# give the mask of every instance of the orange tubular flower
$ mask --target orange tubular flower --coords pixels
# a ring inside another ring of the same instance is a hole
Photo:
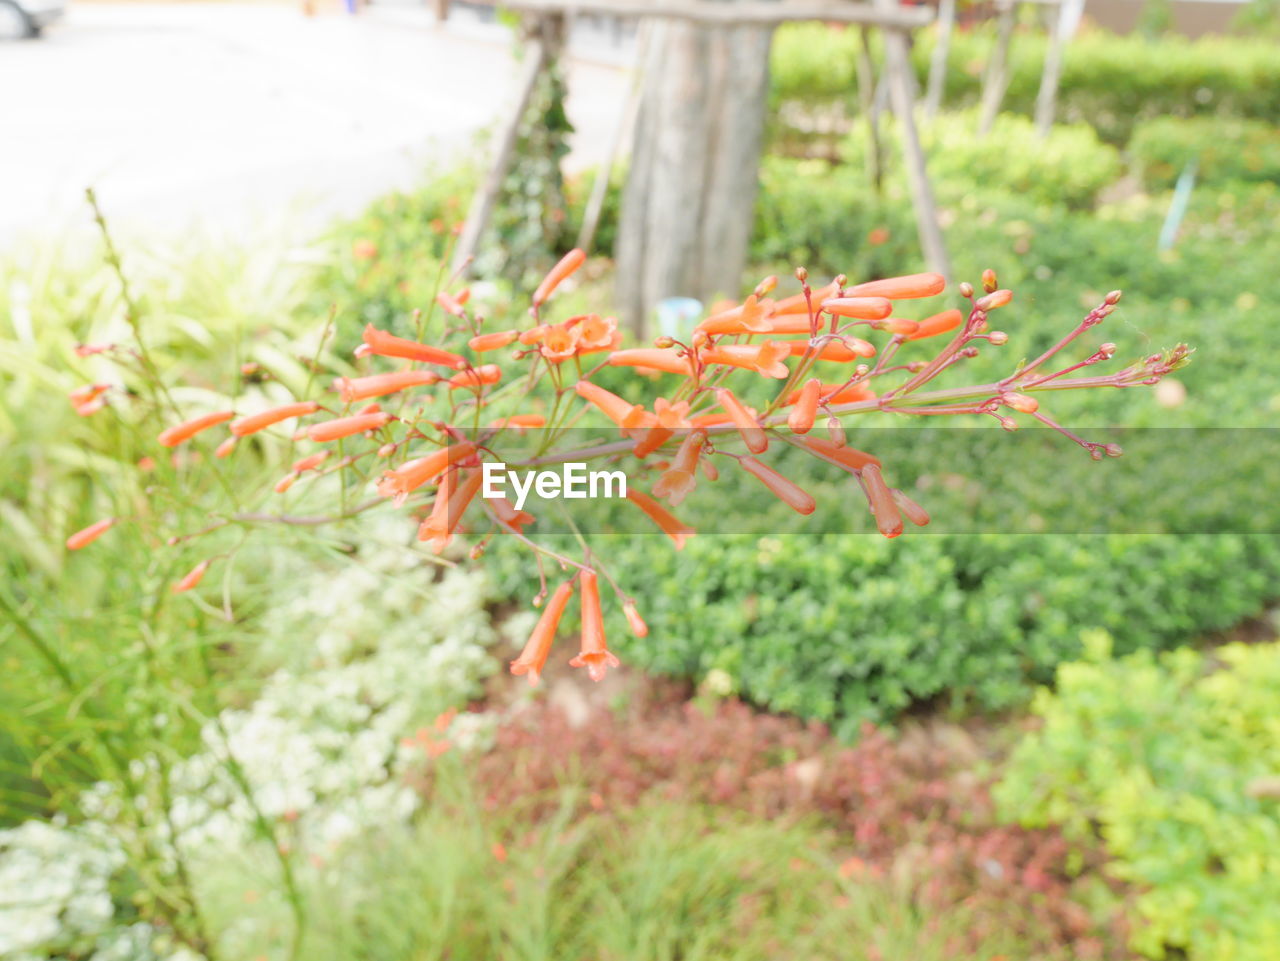
[[[878,280],[857,285],[844,292],[851,297],[883,297],[893,300],[926,298],[942,293],[945,288],[945,278],[939,273],[922,273]]]
[[[444,291],[440,291],[436,297],[436,303],[446,312],[456,317],[461,317],[465,315],[464,305],[465,301],[461,300],[452,296]]]
[[[796,440],[802,447],[820,458],[851,472],[858,472],[868,465],[879,466],[881,462],[875,456],[848,446],[838,445],[827,439],[816,437],[803,437]]]
[[[808,307],[804,294],[800,293],[777,301],[774,309],[777,316],[800,314],[805,316],[807,324]],[[817,290],[811,290],[811,299],[815,313],[818,310],[824,300],[837,296],[840,288],[834,281]]]
[[[385,471],[377,487],[379,494],[385,497],[394,497],[398,507],[414,491],[442,473],[449,467],[472,456],[476,448],[472,442],[458,442],[432,452],[422,457],[407,462],[398,469]]]
[[[916,331],[907,335],[906,340],[917,340],[935,336],[948,332],[956,328],[963,322],[964,314],[958,309],[949,309],[920,321]]]
[[[528,674],[530,684],[536,684],[547,660],[559,624],[573,591],[572,582],[565,582],[558,587],[549,600],[519,657],[511,662],[510,670],[513,675]]]
[[[617,334],[617,318],[609,317],[602,318],[594,314],[579,317],[580,322],[578,326],[578,344],[580,352],[592,352],[600,350],[610,349],[618,339]]]
[[[384,412],[361,414],[331,420],[313,425],[307,429],[307,436],[314,442],[329,442],[367,431],[379,429],[394,419],[392,414]]]
[[[250,435],[284,420],[313,413],[320,409],[320,405],[313,401],[305,401],[277,407],[237,420],[230,425],[231,433],[238,437]]]
[[[586,667],[590,678],[597,682],[603,679],[608,667],[619,667],[619,661],[607,648],[596,573],[592,571],[583,571],[580,576],[581,582],[580,589],[582,622],[581,645],[580,653],[569,662],[572,667]]]
[[[330,455],[331,451],[324,450],[302,458],[294,462],[291,468],[291,471],[298,474],[318,468]]]
[[[215,450],[215,457],[220,459],[228,457],[233,451],[239,439],[233,435],[221,442]]]
[[[816,508],[816,503],[810,495],[797,485],[760,461],[750,457],[744,457],[739,460],[740,466],[761,481],[777,497],[797,512],[806,515],[811,514]]]
[[[297,479],[298,475],[294,473],[290,473],[285,475],[277,481],[273,488],[276,493],[282,494],[288,491],[293,485]]]
[[[448,506],[455,489],[456,471],[448,470],[442,476],[437,487],[436,495],[431,513],[422,521],[418,533],[418,541],[425,541],[445,536],[447,528]]]
[[[776,379],[784,379],[789,375],[789,371],[782,359],[791,356],[789,341],[769,341],[762,344],[728,345],[710,348],[701,354],[704,364],[722,364],[747,369],[754,370],[764,376]]]
[[[81,386],[70,391],[67,395],[73,406],[80,407],[88,404],[96,400],[110,388],[110,384],[96,383]]]
[[[107,518],[92,524],[68,537],[65,543],[66,548],[73,551],[82,549],[96,540],[117,523],[117,518]]]
[[[433,553],[439,554],[444,550],[465,513],[481,486],[483,475],[480,470],[471,471],[466,481],[453,491],[450,474],[442,481],[432,513],[419,528],[418,537],[420,541],[431,540]]]
[[[578,327],[569,327],[565,325],[556,325],[545,328],[542,337],[540,351],[543,357],[552,362],[558,363],[573,357],[577,352],[580,332]]]
[[[540,414],[520,414],[508,417],[495,419],[489,422],[488,427],[503,429],[507,428],[516,429],[545,427],[546,417]]]
[[[861,338],[846,337],[841,341],[826,341],[819,350],[815,352],[815,359],[844,363],[874,356],[876,352],[875,346]],[[809,340],[796,340],[788,342],[791,356],[801,356],[808,350]]]
[[[892,310],[892,304],[887,298],[876,296],[861,297],[848,296],[828,299],[822,302],[822,310],[838,316],[857,319],[878,320],[888,318]]]
[[[479,335],[470,339],[467,345],[476,352],[486,352],[507,346],[516,340],[518,332],[513,330],[492,333]]]
[[[879,466],[875,464],[867,464],[860,473],[871,510],[875,518],[878,530],[887,538],[899,537],[903,530],[903,522],[893,495],[882,477]]]
[[[756,454],[761,453],[768,448],[768,439],[766,433],[760,426],[755,416],[726,388],[718,388],[716,394],[718,403],[732,419],[749,450]]]
[[[444,350],[405,339],[380,330],[370,324],[364,329],[363,338],[371,353],[381,356],[394,357],[445,366],[460,370],[467,366],[464,358]]]
[[[633,432],[644,426],[647,419],[647,413],[641,405],[629,403],[619,396],[588,381],[579,381],[574,388],[578,395],[595,406],[607,417],[626,432]]]
[[[678,506],[696,486],[696,470],[702,447],[707,438],[705,431],[692,430],[681,444],[671,468],[664,472],[653,488],[653,493],[656,497],[666,499],[674,506]]]
[[[819,398],[821,403],[834,404],[853,403],[876,398],[876,394],[870,387],[863,383],[849,385],[824,383],[821,387]],[[784,406],[789,406],[797,403],[802,395],[802,389],[792,392],[784,402]]]
[[[908,336],[914,334],[919,330],[920,324],[913,320],[891,317],[879,323],[873,324],[873,328],[884,330],[896,335],[904,335]]]
[[[613,366],[627,366],[677,374],[684,376],[693,376],[694,370],[692,360],[687,356],[680,356],[675,350],[655,348],[634,348],[615,351],[608,357],[608,365]]]
[[[726,425],[733,423],[732,419],[728,414],[721,412],[715,412],[698,415],[690,419],[690,426],[697,428],[703,428]]]
[[[635,604],[631,601],[626,601],[623,606],[623,612],[634,635],[639,638],[643,638],[647,636],[649,631],[648,626],[638,612]]]
[[[519,333],[518,338],[520,344],[530,346],[540,342],[548,329],[550,325],[539,325]]]
[[[184,422],[166,429],[159,434],[157,439],[162,446],[173,447],[183,443],[202,431],[232,419],[235,415],[232,410],[210,413]]]
[[[497,365],[489,364],[462,371],[448,379],[449,390],[465,387],[478,390],[482,386],[495,384],[501,379],[502,371]]]
[[[638,506],[659,527],[672,539],[677,550],[682,549],[687,538],[694,535],[695,531],[681,522],[651,497],[632,487],[628,486],[626,497]]]
[[[904,516],[917,526],[927,526],[930,522],[930,515],[917,503],[900,490],[895,488],[891,492],[896,503]]]
[[[340,395],[344,403],[352,403],[374,397],[379,397],[412,387],[433,384],[439,381],[440,377],[431,371],[421,370],[407,370],[398,372],[380,374],[356,378],[339,377],[334,380],[333,387]]]
[[[767,332],[770,328],[768,318],[772,317],[775,307],[775,301],[766,298],[762,300],[752,293],[743,304],[709,317],[697,325],[697,329],[710,335],[754,333]]]
[[[788,417],[788,426],[794,433],[803,435],[811,430],[815,421],[818,402],[822,392],[822,383],[816,379],[810,379],[799,391],[795,401],[795,407]]]
[[[566,254],[546,275],[534,293],[531,303],[536,307],[542,306],[561,283],[579,269],[585,261],[586,255],[584,251],[575,248]]]
[[[180,580],[171,586],[172,593],[183,593],[196,587],[201,581],[210,564],[210,560],[204,560],[199,563]]]
[[[526,526],[535,522],[534,516],[524,510],[517,510],[513,504],[504,496],[487,500],[494,513],[503,525],[510,527],[519,532]]]

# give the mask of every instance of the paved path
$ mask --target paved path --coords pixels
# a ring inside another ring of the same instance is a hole
[[[149,237],[196,231],[242,234],[256,223],[287,221],[290,231],[312,231],[335,215],[355,212],[380,192],[421,182],[432,163],[477,156],[477,133],[492,123],[508,103],[514,72],[510,32],[464,13],[441,29],[421,6],[377,6],[354,18],[332,11],[308,19],[295,6],[238,4],[74,4],[65,20],[38,42],[0,43],[0,250],[24,240],[84,228],[83,188],[91,183],[122,232]],[[578,38],[570,74],[570,116],[579,130],[570,162],[586,167],[598,161],[612,132],[628,80],[619,65],[626,54],[601,34]]]

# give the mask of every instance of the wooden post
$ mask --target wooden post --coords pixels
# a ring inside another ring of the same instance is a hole
[[[750,239],[763,143],[771,26],[731,16],[740,5],[752,12],[782,4],[749,2],[689,3],[684,10],[699,6],[727,15],[711,21],[672,18],[655,21],[627,184],[624,190],[616,251],[616,305],[621,315],[641,337],[655,304],[664,297],[687,296],[703,300],[737,293]]]
[[[956,0],[941,0],[938,14],[936,39],[931,61],[924,112],[927,119],[931,119],[935,117],[940,107],[944,91],[949,58],[949,48],[956,15]]]
[[[1008,55],[1016,14],[1016,0],[997,0],[999,11],[997,40],[984,80],[978,135],[984,136],[990,132],[998,114],[1008,81]]]
[[[929,268],[951,280],[951,265],[938,219],[935,198],[928,178],[924,152],[920,143],[914,117],[913,88],[908,50],[908,38],[904,30],[886,29],[884,33],[886,67],[894,109],[900,121],[904,160],[916,215],[921,246]]]
[[[624,146],[633,143],[641,95],[641,67],[647,59],[651,33],[648,22],[641,22],[636,49],[636,70],[633,74],[631,87],[618,124],[615,130],[605,157],[594,182],[584,212],[583,220],[577,240],[576,247],[589,253],[593,245],[610,184],[612,171],[619,153],[623,152]]]
[[[504,181],[511,164],[521,122],[528,107],[537,82],[549,59],[547,39],[541,30],[528,44],[523,65],[517,81],[511,110],[499,130],[486,178],[473,197],[454,255],[451,269],[461,276],[478,249],[481,238],[490,220]]]
[[[1071,8],[1072,0],[1065,2],[1060,1],[1052,23],[1039,92],[1037,97],[1035,118],[1037,131],[1041,137],[1047,137],[1055,120],[1057,95],[1066,45],[1070,38],[1068,20],[1074,18],[1075,12]]]
[[[882,165],[882,146],[878,118],[878,112],[875,108],[876,94],[876,87],[869,35],[867,27],[859,27],[860,43],[857,61],[857,76],[860,107],[867,130],[868,142],[868,171],[871,183],[877,194],[881,193],[883,176]]]

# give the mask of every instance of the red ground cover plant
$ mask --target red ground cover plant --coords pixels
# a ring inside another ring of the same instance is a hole
[[[840,745],[820,723],[760,713],[735,700],[691,700],[679,685],[656,684],[632,690],[624,708],[597,706],[571,720],[552,700],[540,699],[511,713],[498,729],[492,751],[467,762],[484,805],[499,810],[545,796],[545,808],[530,815],[552,817],[562,802],[558,788],[571,784],[583,789],[583,815],[605,816],[653,798],[731,807],[765,818],[817,816],[836,829],[843,876],[875,878],[908,889],[923,909],[962,906],[972,919],[968,935],[975,950],[987,938],[1013,933],[1044,958],[1128,959],[1121,911],[1125,890],[1109,880],[1103,907],[1086,908],[1099,899],[1101,852],[1070,845],[1054,830],[1030,830],[999,822],[990,794],[1002,756],[978,730],[943,723],[909,724],[897,733],[866,726],[856,746]]]
[[[496,461],[518,468],[598,459],[659,475],[648,492],[628,483],[626,497],[679,547],[695,532],[672,513],[703,476],[713,482],[722,466],[741,469],[801,515],[817,510],[812,496],[766,461],[771,445],[796,447],[847,472],[886,538],[930,521],[927,511],[890,483],[891,471],[875,455],[847,445],[841,417],[873,411],[913,416],[977,414],[993,416],[1006,430],[1017,429],[1016,414],[1060,431],[1095,459],[1121,455],[1118,446],[1081,439],[1046,415],[1036,395],[1069,389],[1149,385],[1186,362],[1190,351],[1183,344],[1101,376],[1068,376],[1112,358],[1117,346],[1106,343],[1083,359],[1057,367],[1057,355],[1114,311],[1121,293],[1112,292],[1055,345],[997,382],[922,391],[935,378],[1010,337],[990,327],[991,314],[1012,302],[991,271],[984,272],[981,291],[959,284],[967,310],[945,308],[917,321],[893,315],[901,303],[941,296],[944,278],[931,272],[850,285],[843,275],[814,290],[803,267],[796,270],[800,291],[774,300],[777,277],[766,277],[742,303],[703,319],[686,343],[662,336],[650,347],[624,348],[616,319],[590,314],[554,321],[544,316],[553,296],[586,259],[575,249],[550,271],[534,293],[526,329],[488,330],[466,291],[440,291],[431,310],[415,315],[413,339],[368,326],[356,354],[357,376],[336,369],[327,395],[252,411],[230,396],[213,411],[180,410],[148,352],[135,318],[131,323],[138,343],[80,345],[77,356],[113,356],[144,388],[122,398],[145,405],[164,427],[156,436],[157,449],[202,444],[217,435],[214,460],[227,461],[255,435],[294,422],[298,457],[264,498],[281,497],[306,480],[338,473],[343,493],[338,511],[310,517],[211,508],[212,523],[198,531],[171,530],[169,544],[185,543],[226,526],[283,522],[305,527],[346,520],[389,503],[417,516],[418,538],[439,554],[459,535],[468,514],[473,557],[495,536],[515,538],[532,551],[543,578],[535,606],[555,596],[511,670],[537,682],[572,594],[579,596],[582,644],[572,662],[598,681],[616,663],[603,631],[601,578],[639,637],[648,633],[641,612],[587,542],[573,558],[536,541],[537,519],[502,497],[482,496],[482,467]],[[567,430],[592,409],[614,424],[621,440],[574,450],[557,449]],[[675,375],[676,380],[635,382],[651,395],[625,399],[592,382],[608,366]],[[118,397],[92,382],[71,392],[71,403],[84,416],[101,416]],[[541,428],[541,444],[535,456],[503,456],[504,431]],[[734,386],[762,379],[780,383],[760,411],[744,404]],[[66,538],[66,548],[78,551],[109,532],[124,517],[104,519]],[[227,556],[210,554],[172,589],[193,590],[211,562]],[[817,361],[843,364],[847,376],[830,384],[813,375]],[[544,558],[570,574],[556,587],[548,583]],[[369,487],[377,496],[353,503],[350,497]],[[726,449],[740,439],[748,454]],[[810,433],[824,417],[824,437]],[[885,337],[878,347],[860,335]]]

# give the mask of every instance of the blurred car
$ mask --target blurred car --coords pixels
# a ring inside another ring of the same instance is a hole
[[[65,12],[66,0],[0,0],[0,39],[25,38],[37,37],[45,26],[60,18]]]

